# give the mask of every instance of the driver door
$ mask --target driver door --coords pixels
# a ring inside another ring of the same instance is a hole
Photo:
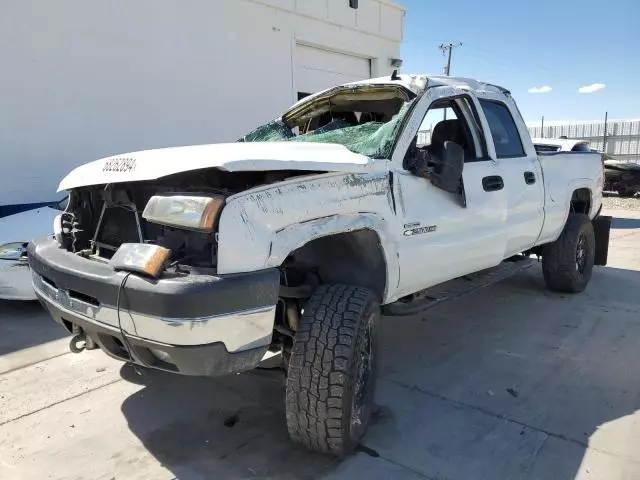
[[[399,237],[400,273],[398,296],[403,296],[463,275],[497,265],[502,261],[506,244],[505,236],[507,199],[497,163],[488,156],[482,132],[477,101],[469,92],[447,87],[435,87],[427,91],[419,101],[414,114],[421,116],[422,122],[415,125],[413,132],[404,132],[398,144],[403,158],[415,146],[428,152],[433,134],[456,137],[444,139],[464,144],[465,162],[462,175],[463,194],[448,193],[434,186],[428,179],[418,177],[399,167],[394,173],[394,193],[399,200],[398,214],[401,232]],[[394,155],[394,165],[400,165],[402,161]]]

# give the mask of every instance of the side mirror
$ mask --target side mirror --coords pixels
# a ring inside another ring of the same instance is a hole
[[[458,193],[461,181],[464,164],[464,149],[459,145],[451,141],[445,141],[442,152],[444,158],[441,159],[434,156],[431,160],[431,171],[429,177],[432,184],[438,188],[450,193]]]

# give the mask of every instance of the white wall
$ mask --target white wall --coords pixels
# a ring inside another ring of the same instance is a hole
[[[157,147],[234,140],[258,124],[274,117],[297,99],[294,60],[296,42],[372,58],[372,74],[390,74],[389,57],[398,57],[402,33],[403,10],[387,0],[361,0],[358,11],[348,8],[348,0],[109,0],[58,0],[52,3],[35,0],[3,0],[0,15],[0,171],[10,173],[0,176],[0,204],[46,201],[59,197],[54,193],[60,178],[74,166],[112,154]]]

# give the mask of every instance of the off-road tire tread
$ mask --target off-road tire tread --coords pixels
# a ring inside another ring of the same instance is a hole
[[[350,391],[352,358],[361,333],[360,324],[365,321],[371,308],[379,308],[377,298],[371,290],[361,287],[345,285],[321,285],[308,301],[297,332],[289,364],[286,393],[286,419],[291,439],[315,451],[343,457],[357,447],[357,439],[351,439],[349,429],[350,419],[345,418],[345,402],[351,405]]]
[[[583,291],[590,280],[595,254],[595,236],[592,224],[588,216],[582,213],[570,214],[561,235],[556,241],[544,246],[542,254],[542,267],[545,283],[551,289],[559,292],[570,293],[577,293]],[[577,240],[583,228],[587,238],[589,250],[586,269],[583,276],[575,269],[575,252]]]

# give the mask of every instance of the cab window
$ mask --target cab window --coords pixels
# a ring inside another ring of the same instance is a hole
[[[507,106],[500,102],[484,100],[479,100],[488,123],[492,135],[497,158],[523,157],[525,154],[524,148],[515,122]]]
[[[446,141],[453,141],[462,147],[465,153],[465,161],[471,161],[476,159],[476,150],[474,140],[468,123],[459,106],[454,99],[448,99],[437,102],[430,107],[424,117],[415,140],[415,145],[418,149],[429,152],[433,154],[435,149]]]

